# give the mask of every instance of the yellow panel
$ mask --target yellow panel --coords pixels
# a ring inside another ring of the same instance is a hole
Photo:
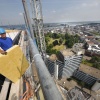
[[[26,59],[26,58],[18,45],[16,45],[14,46],[8,50],[7,51],[7,55],[4,55],[0,54],[0,73],[6,77],[13,82],[16,82],[24,73],[28,67],[29,65]]]

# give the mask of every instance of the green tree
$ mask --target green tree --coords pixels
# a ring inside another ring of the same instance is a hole
[[[51,54],[56,54],[57,52],[57,50],[56,49],[52,49],[51,52]]]
[[[92,64],[94,65],[91,67],[94,67],[98,69],[100,69],[100,63],[96,63],[98,62]]]
[[[67,46],[68,48],[72,48],[73,45],[73,41],[68,40],[70,41],[67,42]]]
[[[49,44],[49,48],[53,48],[53,44]]]
[[[65,44],[68,48],[72,48],[72,47],[76,42],[77,44],[79,40],[79,36],[77,35],[74,36],[67,33],[65,35]]]
[[[60,38],[60,35],[56,33],[53,33],[52,36],[53,39],[57,39]]]
[[[58,40],[55,40],[53,43],[54,46],[58,45]]]
[[[98,68],[96,69],[100,69],[100,57],[96,56],[92,56],[91,60],[89,61],[93,64],[92,67]]]
[[[84,44],[84,48],[87,49],[88,49],[89,46],[87,42]]]
[[[69,34],[67,32],[65,35],[65,39],[68,39],[69,38]]]
[[[59,40],[59,44],[60,46],[63,42],[63,39],[61,37]]]
[[[90,61],[90,62],[95,63],[96,62],[100,62],[100,57],[96,56],[92,56],[91,60]]]
[[[46,37],[45,38],[46,45],[48,45],[48,42],[50,39],[48,36]]]
[[[52,37],[52,33],[48,32],[49,33],[45,34],[45,37]]]

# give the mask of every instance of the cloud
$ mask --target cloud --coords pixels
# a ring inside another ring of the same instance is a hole
[[[55,9],[54,11],[53,9],[52,13],[56,13]]]
[[[87,3],[82,3],[82,6],[85,7],[87,6]]]
[[[72,21],[100,21],[100,10],[99,12],[100,6],[100,0],[88,0],[80,1],[76,0],[76,2],[72,3],[74,2],[70,2],[68,6],[67,4],[65,5],[64,5],[59,9],[60,8],[55,6],[55,8],[52,8],[56,10],[51,10],[51,12],[49,8],[49,12],[45,14],[44,22],[57,22]]]
[[[93,2],[91,3],[82,3],[82,7],[95,7],[99,6],[100,3],[98,2]]]
[[[19,15],[23,16],[23,13],[19,13]]]

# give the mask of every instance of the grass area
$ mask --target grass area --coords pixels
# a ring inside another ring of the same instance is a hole
[[[48,44],[52,44],[55,40],[60,40],[58,39],[49,38],[51,39],[49,40]]]
[[[92,67],[93,64],[89,62],[89,60],[82,59],[82,64],[84,64]]]
[[[59,51],[64,49],[65,46],[63,45],[58,46],[60,45],[58,45],[52,48],[55,49]]]
[[[48,44],[52,44],[52,42],[55,41],[51,38],[50,37]]]
[[[52,48],[53,49],[55,49],[59,51],[64,49],[66,47],[62,44],[66,41],[62,41],[64,42],[60,45],[57,45]],[[60,41],[58,40],[60,39],[55,39],[51,38],[50,39],[48,43],[49,44],[51,44],[56,40]]]

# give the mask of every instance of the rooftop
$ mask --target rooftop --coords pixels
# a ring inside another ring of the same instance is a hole
[[[83,64],[81,64],[79,68],[79,70],[80,70],[88,74],[97,78],[100,78],[100,70],[97,69]]]
[[[71,56],[75,54],[70,50],[72,49],[66,49],[61,51],[59,52],[61,52],[63,56]]]

